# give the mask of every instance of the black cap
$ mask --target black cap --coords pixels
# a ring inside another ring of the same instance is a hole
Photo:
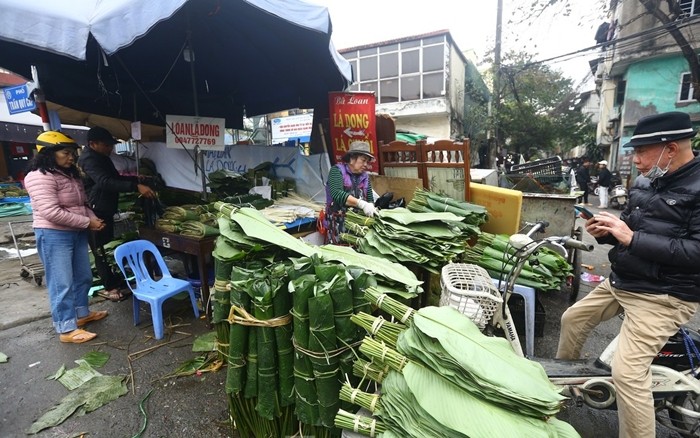
[[[96,126],[89,129],[87,139],[88,137],[88,142],[92,141],[101,142],[112,145],[119,143],[119,141],[114,138],[109,131],[104,128]]]
[[[690,116],[686,113],[674,111],[642,117],[637,123],[633,135],[628,143],[622,147],[635,147],[674,141],[694,137],[696,132],[692,127]]]

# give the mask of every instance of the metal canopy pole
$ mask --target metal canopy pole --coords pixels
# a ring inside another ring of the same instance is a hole
[[[199,117],[198,102],[198,96],[196,83],[195,66],[195,54],[192,45],[190,18],[188,14],[187,46],[185,49],[183,54],[186,62],[190,63],[190,69],[193,95],[194,111],[195,117]],[[195,145],[195,175],[198,167],[201,172],[201,185],[202,183],[201,199],[205,201],[207,200],[206,182],[207,178],[204,169],[204,155],[199,145]]]

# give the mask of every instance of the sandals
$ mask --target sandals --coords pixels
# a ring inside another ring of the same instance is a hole
[[[61,334],[59,335],[60,342],[67,343],[73,343],[78,344],[86,342],[92,340],[98,335],[81,329],[77,329],[70,332]]]
[[[106,299],[113,302],[118,302],[122,301],[126,299],[131,295],[131,291],[120,289],[104,290],[104,289],[97,292],[97,295]]]
[[[77,319],[77,323],[78,327],[81,327],[87,324],[87,323],[100,320],[104,318],[108,315],[108,311],[91,311],[87,316]]]

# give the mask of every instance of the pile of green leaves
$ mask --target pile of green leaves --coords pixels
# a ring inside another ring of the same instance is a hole
[[[264,252],[267,256],[284,252],[288,255],[310,257],[314,255],[320,256],[322,260],[339,262],[346,266],[357,266],[384,278],[383,282],[403,289],[405,293],[414,294],[422,291],[421,283],[411,271],[404,266],[382,258],[356,252],[352,248],[329,245],[319,247],[308,244],[274,225],[257,210],[245,207],[240,208],[230,204],[215,202],[215,210],[220,213],[219,222],[220,234],[214,252],[214,258],[230,261],[243,260],[256,254]]]
[[[412,199],[407,206],[408,209],[415,212],[449,212],[461,217],[463,217],[463,221],[471,230],[473,235],[478,235],[480,231],[479,227],[488,221],[488,214],[485,207],[437,194],[428,190],[417,188],[415,191]]]
[[[345,217],[345,225],[349,233],[341,234],[342,239],[353,244],[360,252],[403,264],[413,264],[423,267],[432,272],[439,273],[443,265],[460,257],[468,248],[468,241],[479,229],[464,222],[465,218],[449,212],[428,212],[416,213],[404,208],[397,208],[388,210],[379,210],[372,220],[348,210]]]
[[[562,284],[572,272],[572,267],[565,258],[558,253],[546,247],[541,247],[536,254],[532,255],[529,262],[525,264],[517,280],[517,284],[534,288],[543,291],[559,291]],[[513,269],[515,261],[513,256],[517,250],[509,244],[509,237],[505,235],[497,235],[483,232],[479,237],[476,244],[465,252],[463,262],[479,265],[487,270],[492,278],[503,278]]]
[[[226,203],[232,204],[236,206],[243,207],[251,207],[256,209],[261,210],[274,204],[274,200],[266,199],[261,195],[256,193],[252,194],[248,193],[225,197],[222,201]]]
[[[416,311],[384,298],[370,287],[366,293],[370,300],[395,317],[406,321],[407,325],[391,323],[361,313],[352,319],[375,337],[363,340],[360,350],[370,361],[357,361],[354,368],[355,374],[381,383],[381,396],[365,393],[349,386],[341,388],[341,398],[371,411],[386,430],[383,436],[400,437],[485,436],[578,437],[573,427],[554,418],[564,398],[549,380],[540,365],[515,354],[505,339],[484,336],[468,317],[449,307],[425,307]],[[339,424],[347,424],[347,420],[339,416]]]
[[[222,169],[209,173],[207,176],[209,182],[206,184],[210,187],[211,192],[221,197],[247,193],[253,185],[247,175],[236,172]]]

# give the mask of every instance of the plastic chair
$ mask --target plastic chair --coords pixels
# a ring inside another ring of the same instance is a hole
[[[534,357],[534,349],[536,302],[536,292],[534,288],[515,284],[513,293],[523,297],[525,307],[524,308],[526,344],[525,353],[527,357]],[[494,286],[499,287],[499,279],[492,279]],[[505,286],[505,282],[501,282],[500,290],[502,291]]]
[[[199,311],[192,285],[187,281],[172,277],[160,253],[154,244],[146,240],[135,240],[123,244],[117,247],[114,252],[115,259],[133,294],[133,303],[134,325],[139,325],[140,300],[150,304],[155,335],[156,339],[163,339],[164,324],[162,312],[162,306],[164,301],[184,291],[188,292],[195,316],[199,318]],[[159,280],[154,280],[149,271],[145,258],[149,252],[153,256],[162,275]],[[127,267],[132,271],[134,277],[133,284],[128,280],[129,274]]]

